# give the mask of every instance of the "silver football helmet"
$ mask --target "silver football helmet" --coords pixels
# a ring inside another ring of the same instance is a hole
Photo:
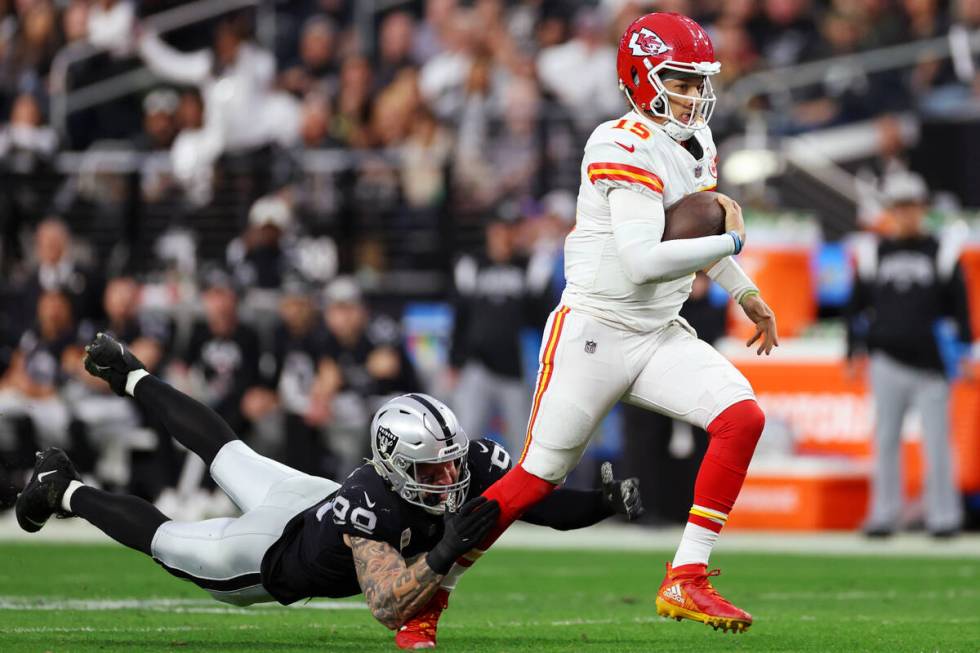
[[[439,400],[421,393],[412,393],[391,399],[378,410],[373,419],[370,430],[372,454],[371,463],[380,475],[386,479],[401,498],[434,514],[456,510],[464,501],[470,482],[470,475],[466,463],[469,440],[451,409]],[[456,481],[450,484],[428,484],[419,481],[418,468],[419,464],[452,462],[458,470]]]

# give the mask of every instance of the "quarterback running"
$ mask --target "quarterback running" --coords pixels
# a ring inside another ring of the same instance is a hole
[[[741,488],[765,420],[748,381],[732,364],[696,335],[678,312],[690,293],[695,271],[704,270],[738,302],[757,328],[747,345],[758,342],[758,354],[769,353],[778,342],[775,318],[752,282],[732,258],[747,242],[739,206],[722,195],[726,234],[662,242],[666,208],[689,194],[716,188],[717,153],[708,124],[715,101],[710,78],[720,71],[709,36],[693,19],[675,13],[652,13],[633,21],[621,38],[617,60],[618,79],[630,109],[625,115],[597,126],[584,148],[575,228],[565,241],[565,289],[545,328],[525,445],[516,466],[483,494],[501,505],[496,524],[483,541],[453,567],[442,584],[449,591],[461,573],[515,520],[554,491],[580,459],[595,428],[617,401],[624,401],[707,429],[711,440],[695,482],[694,501],[682,539],[656,596],[658,614],[740,632],[752,625],[752,616],[720,595],[709,580],[720,572],[707,569],[708,558]],[[426,608],[417,619],[431,623],[438,613]]]
[[[34,474],[16,501],[16,516],[23,530],[38,532],[51,516],[81,516],[120,543],[149,555],[169,573],[197,584],[218,600],[237,605],[276,601],[286,605],[310,597],[345,597],[362,593],[375,619],[397,632],[396,641],[403,649],[436,643],[434,629],[399,628],[424,605],[445,601],[439,585],[458,557],[467,553],[493,527],[500,507],[480,494],[511,467],[507,452],[490,440],[470,441],[452,411],[438,400],[419,393],[394,398],[379,408],[370,427],[372,458],[340,483],[304,474],[254,452],[212,410],[151,375],[131,352],[110,336],[101,333],[86,349],[85,370],[107,381],[116,394],[132,397],[163,424],[169,434],[205,460],[216,483],[242,511],[241,517],[175,522],[139,497],[112,494],[83,484],[70,460],[60,449],[38,453]],[[586,527],[618,512],[631,520],[642,512],[636,479],[616,481],[605,462],[601,489],[590,491],[561,490],[522,516],[525,521],[562,530]]]

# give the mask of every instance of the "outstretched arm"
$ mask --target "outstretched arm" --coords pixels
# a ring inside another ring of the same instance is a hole
[[[427,603],[435,593],[443,576],[432,570],[423,555],[409,565],[392,546],[384,542],[364,538],[345,536],[345,541],[351,548],[358,580],[373,616],[389,629],[395,630]]]

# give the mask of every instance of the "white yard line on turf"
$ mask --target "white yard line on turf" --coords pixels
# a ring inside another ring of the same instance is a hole
[[[938,541],[920,533],[900,534],[890,539],[870,541],[856,532],[792,532],[731,530],[723,533],[715,550],[720,553],[732,552],[831,555],[908,556],[980,558],[980,534],[972,533],[948,540]],[[504,548],[633,551],[673,551],[680,540],[681,528],[650,529],[624,524],[602,524],[568,533],[525,524],[516,524],[503,535],[498,545]],[[81,519],[51,520],[40,533],[27,534],[18,527],[12,513],[0,517],[0,541],[111,543],[111,539]]]

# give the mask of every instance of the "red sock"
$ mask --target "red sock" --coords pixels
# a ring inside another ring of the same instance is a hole
[[[750,462],[765,422],[764,414],[755,400],[745,400],[730,406],[714,419],[707,428],[711,440],[699,470],[694,489],[694,507],[688,521],[716,532],[720,531],[741,489]],[[694,514],[698,507],[708,509],[702,514]]]
[[[547,496],[558,486],[527,472],[522,466],[516,465],[482,494],[489,499],[496,499],[500,505],[501,510],[495,526],[480,544],[475,548],[484,552],[499,538],[501,534],[529,508]],[[467,566],[472,563],[461,558],[458,562]]]

